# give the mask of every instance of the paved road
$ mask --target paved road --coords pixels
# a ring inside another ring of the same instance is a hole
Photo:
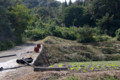
[[[23,45],[17,46],[11,49],[6,51],[2,51],[0,52],[0,56],[12,55],[16,54],[17,56],[10,57],[4,58],[0,58],[0,63],[6,62],[13,59],[19,58],[21,54],[25,53],[29,51],[29,52],[34,50],[35,44],[25,44]]]

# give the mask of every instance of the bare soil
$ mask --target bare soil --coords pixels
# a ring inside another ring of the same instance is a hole
[[[119,79],[120,80],[120,71],[118,70],[114,71],[116,70],[112,71],[107,71],[93,72],[82,73],[78,73],[67,71],[52,71],[38,72],[34,72],[32,67],[25,67],[21,68],[7,72],[6,73],[5,71],[3,76],[1,76],[3,72],[0,72],[0,80],[63,80],[68,76],[76,76],[80,78],[82,80],[94,80],[99,77],[107,75],[114,76],[116,75]]]

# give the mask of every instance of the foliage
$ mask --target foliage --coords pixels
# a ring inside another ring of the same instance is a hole
[[[120,0],[84,0],[86,1],[76,0],[76,2],[71,4],[71,0],[70,1],[70,5],[67,5],[67,3],[61,3],[57,1],[53,0],[5,0],[7,1],[1,0],[0,3],[0,42],[9,40],[13,42],[13,43],[20,44],[23,42],[23,38],[26,36],[27,38],[31,38],[33,40],[37,40],[45,38],[47,36],[55,36],[71,40],[77,40],[77,41],[82,43],[95,42],[109,41],[110,40],[115,36],[115,31],[117,40],[120,40],[119,38],[119,34],[120,30],[119,31],[120,22],[119,17],[120,19],[120,7]]]
[[[80,27],[78,26],[83,26],[84,24],[88,24],[90,19],[90,16],[86,14],[84,14],[83,8],[78,6],[70,6],[66,8],[63,15],[63,21],[66,27],[75,26]]]
[[[118,41],[120,41],[120,29],[116,30],[116,36]]]
[[[12,32],[10,28],[10,24],[7,18],[7,9],[5,7],[1,6],[0,7],[0,41],[5,41],[3,40],[10,39],[11,38]]]
[[[114,18],[113,14],[111,17],[107,12],[105,15],[105,16],[102,17],[102,19],[97,19],[97,25],[101,27],[102,32],[108,34],[112,36],[112,35],[116,35],[115,34],[116,29],[118,29],[117,25],[116,27],[113,26],[115,26],[114,22],[115,23],[113,19]],[[114,28],[113,29],[113,27],[114,27]]]
[[[0,43],[0,51],[5,50],[11,48],[15,46],[15,45],[16,44],[11,41],[3,41],[1,42]]]
[[[75,76],[69,76],[64,79],[65,80],[79,80],[81,79]]]
[[[17,43],[21,43],[22,41],[22,37],[24,36],[22,36],[27,27],[29,20],[30,20],[29,9],[28,10],[25,6],[21,5],[17,5],[16,7],[11,7],[9,11],[8,12],[9,17],[8,15],[8,17],[12,27],[11,27],[15,36],[15,42]]]
[[[119,53],[119,51],[113,48],[108,47],[104,48],[106,47],[102,48],[101,49],[102,53],[105,54],[114,54]]]
[[[92,62],[69,62],[63,63],[61,64],[65,65],[61,67],[68,66],[69,66],[69,71],[80,72],[86,73],[87,72],[103,71],[108,70],[119,70],[120,64],[119,63],[120,61],[100,61],[94,62],[90,61]],[[115,78],[115,80],[118,78],[114,76],[115,77],[106,76],[105,74],[105,76],[100,78],[100,80],[105,80],[110,79],[114,80]],[[74,80],[75,77],[75,80],[78,79],[78,80],[80,79],[74,76],[73,78],[72,76],[72,80]],[[56,64],[51,67],[58,66],[62,63],[59,64]],[[71,79],[71,77],[66,78],[69,79]]]
[[[103,77],[101,77],[95,80],[119,80],[117,76],[111,76],[107,75]]]
[[[94,36],[98,36],[99,34],[99,30],[96,28],[90,28],[89,26],[85,26],[82,28],[80,28],[77,40],[79,42],[86,43],[90,42],[94,42],[95,41],[93,37]]]
[[[97,42],[110,41],[112,40],[112,37],[107,35],[95,35],[97,36],[93,36],[94,40]]]
[[[107,54],[105,55],[106,59],[104,60],[111,61],[109,60],[115,61],[116,60],[120,60],[120,54],[116,54],[118,53],[114,54],[110,54],[112,55]]]
[[[36,10],[37,17],[43,18],[41,19],[43,20],[47,20],[50,15],[49,13],[50,13],[48,9],[44,7],[42,7]]]
[[[31,36],[33,40],[37,40],[45,38],[47,36],[53,36],[60,37],[66,39],[73,40],[77,40],[77,41],[82,43],[95,42],[99,42],[112,40],[110,39],[112,38],[106,35],[101,35],[100,30],[99,28],[92,28],[86,25],[82,28],[78,28],[73,26],[71,27],[70,28],[57,26],[54,21],[50,20],[49,21],[48,23],[43,22],[42,19],[37,19],[35,23],[34,24],[34,30],[33,27],[28,27],[28,31],[30,31],[26,34],[30,36]]]
[[[110,35],[111,36],[115,36],[115,31],[119,28],[120,24],[119,25],[120,21],[119,19],[120,17],[119,15],[120,11],[119,13],[120,7],[119,9],[120,5],[120,0],[113,0],[115,1],[111,0],[93,0],[93,6],[91,8],[91,12],[93,12],[93,14],[92,15],[95,20],[99,19],[98,23],[99,25],[102,29],[102,31],[103,31]]]

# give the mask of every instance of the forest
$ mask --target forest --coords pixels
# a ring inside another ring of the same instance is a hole
[[[25,41],[32,40],[34,41],[42,39],[48,36],[54,36],[70,40],[74,40],[81,43],[101,42],[108,41],[119,41],[120,39],[120,0],[76,0],[73,4],[71,0],[69,0],[69,4],[65,1],[64,3],[61,3],[55,0],[0,0],[0,50],[5,50],[17,45],[24,43]]]

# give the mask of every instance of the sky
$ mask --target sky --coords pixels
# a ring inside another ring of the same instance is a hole
[[[65,0],[58,0],[56,1],[64,2]],[[77,0],[72,0],[70,1],[75,2]],[[69,0],[67,0],[65,1],[69,2]]]

